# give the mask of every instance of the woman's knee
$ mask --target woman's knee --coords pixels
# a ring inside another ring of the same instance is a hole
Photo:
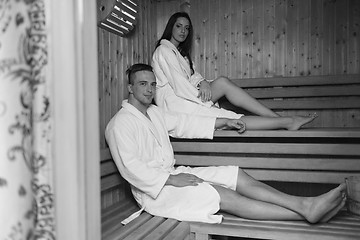
[[[231,83],[230,79],[224,76],[219,76],[221,77],[216,78],[213,83],[215,84],[222,85],[229,85]]]
[[[219,77],[213,81],[213,85],[215,85],[215,88],[220,89],[225,93],[231,90],[232,88],[233,90],[235,85],[236,86],[229,78],[222,76],[220,77]]]

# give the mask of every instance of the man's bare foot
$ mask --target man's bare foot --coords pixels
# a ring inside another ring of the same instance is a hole
[[[308,116],[292,116],[292,122],[287,128],[288,130],[292,130],[292,131],[300,129],[302,126],[308,123],[309,123],[314,120],[317,116],[317,114],[315,113]]]
[[[325,219],[326,221],[326,214],[330,213],[332,210],[336,209],[338,210],[333,213],[335,215],[339,209],[337,209],[342,203],[344,193],[346,190],[346,185],[343,183],[334,189],[328,192],[317,197],[308,198],[306,203],[307,209],[303,215],[307,221],[311,223],[315,223],[320,221],[321,219],[325,217],[324,221]],[[328,218],[330,219],[333,215],[329,214]]]
[[[322,217],[319,222],[324,223],[328,222],[331,219],[345,206],[346,202],[346,197],[343,197],[343,199],[339,205],[329,212]]]

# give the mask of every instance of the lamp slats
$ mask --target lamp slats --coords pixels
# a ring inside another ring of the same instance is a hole
[[[138,0],[113,0],[112,5],[107,1],[102,0],[98,0],[98,6],[99,12],[98,17],[100,18],[98,24],[100,27],[118,35],[123,36],[127,35],[135,26],[137,22],[139,15],[138,10],[139,12]]]
[[[122,30],[121,32],[117,26],[115,26],[115,29],[113,25],[114,24],[109,23],[111,24],[101,22],[101,23],[98,25],[102,28],[107,30],[108,31],[117,35],[125,35],[125,34]]]
[[[112,23],[122,30],[124,30],[128,32],[133,28],[133,25],[130,24],[121,19],[120,19],[117,17],[113,16],[109,16],[107,19],[107,21]]]

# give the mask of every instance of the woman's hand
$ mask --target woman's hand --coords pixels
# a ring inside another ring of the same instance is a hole
[[[201,100],[202,102],[206,102],[211,100],[212,95],[211,94],[211,90],[210,83],[209,83],[205,80],[204,80],[200,82],[199,87],[199,92],[198,96]]]
[[[229,119],[226,124],[229,129],[237,129],[238,133],[242,133],[246,130],[246,126],[244,122],[239,119]]]
[[[171,185],[177,187],[193,186],[197,186],[198,184],[203,182],[203,179],[200,178],[192,174],[184,173],[179,173],[181,174],[174,175],[170,175],[168,179],[165,184],[166,185]]]
[[[246,129],[246,125],[242,120],[238,119],[237,119],[218,118],[217,117],[215,124],[215,129],[223,129],[221,130],[230,129],[236,129],[240,134],[244,132]]]

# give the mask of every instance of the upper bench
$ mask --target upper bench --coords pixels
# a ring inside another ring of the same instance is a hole
[[[304,114],[316,112],[319,116],[311,123],[298,131],[276,130],[247,131],[240,135],[235,131],[216,131],[213,140],[190,139],[172,139],[177,164],[193,166],[226,165],[237,165],[259,180],[268,180],[298,182],[336,183],[343,182],[345,177],[352,175],[360,175],[360,75],[338,75],[332,76],[280,77],[257,79],[243,79],[233,80],[235,84],[241,87],[251,95],[270,108],[283,115]],[[242,112],[223,99],[220,103],[221,106],[238,112]]]
[[[309,124],[310,127],[360,127],[360,74],[353,74],[349,75],[315,76],[285,77],[258,78],[246,79],[231,79],[235,84],[242,88],[266,106],[283,115],[304,114],[317,112],[319,116],[314,122]],[[220,106],[238,112],[243,112],[243,109],[238,109],[224,99],[220,99]]]

